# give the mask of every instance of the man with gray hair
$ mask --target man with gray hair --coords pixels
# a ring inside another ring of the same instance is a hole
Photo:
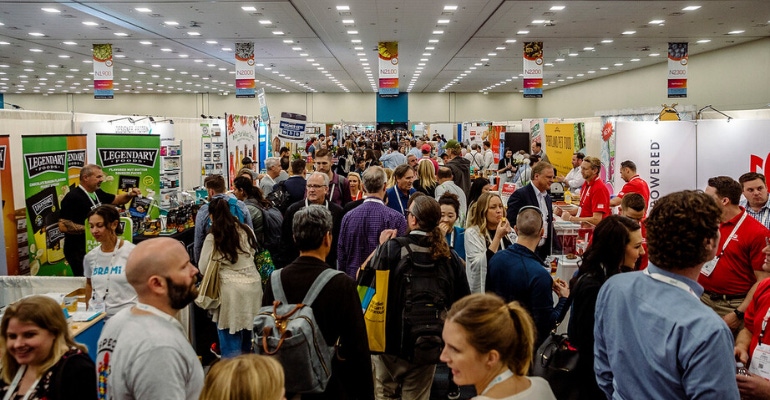
[[[273,191],[274,186],[278,183],[277,179],[280,174],[282,170],[280,164],[280,159],[276,157],[270,157],[265,160],[265,164],[266,172],[262,178],[260,179],[259,186],[264,196],[266,196]]]
[[[323,172],[315,172],[307,179],[305,199],[296,202],[287,208],[283,222],[281,238],[281,247],[284,250],[277,255],[273,255],[275,264],[277,268],[281,268],[287,265],[295,259],[299,253],[295,245],[293,225],[292,224],[294,216],[298,211],[310,205],[314,204],[323,206],[330,211],[334,222],[332,231],[333,243],[334,244],[325,261],[335,269],[337,265],[337,241],[340,230],[340,225],[343,215],[342,208],[326,199],[329,188],[329,176]]]
[[[331,376],[325,391],[317,398],[330,399],[373,399],[373,385],[371,361],[365,325],[355,282],[343,274],[337,274],[329,280],[312,304],[313,312],[319,329],[327,344],[338,343],[338,353],[331,365]],[[300,304],[313,283],[320,274],[331,266],[324,262],[334,247],[333,222],[332,214],[323,206],[311,204],[295,212],[290,221],[299,256],[284,268],[278,271],[285,296],[289,304]],[[270,280],[268,281],[263,297],[262,304],[272,304],[275,299]],[[292,398],[294,393],[287,393],[286,398]]]
[[[380,233],[387,229],[396,229],[399,237],[406,233],[406,221],[404,215],[384,204],[387,179],[384,169],[378,166],[371,166],[364,173],[362,178],[364,187],[367,195],[362,204],[343,216],[338,245],[338,269],[345,272],[354,280],[358,271],[368,255],[378,246]]]

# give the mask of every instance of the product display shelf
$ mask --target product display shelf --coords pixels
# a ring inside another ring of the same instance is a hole
[[[183,156],[181,151],[182,147],[182,141],[165,144],[161,145],[160,188],[160,196],[159,205],[161,209],[167,209],[173,206],[172,203],[177,201],[177,193],[181,190],[182,176],[182,164]]]

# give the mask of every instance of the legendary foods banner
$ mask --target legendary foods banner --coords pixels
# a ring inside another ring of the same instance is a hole
[[[10,147],[8,134],[0,137],[0,188],[2,199],[2,218],[0,218],[0,222],[4,243],[5,258],[6,262],[4,271],[4,266],[0,265],[0,275],[20,275],[19,266],[18,241],[16,234],[16,219],[14,213],[15,208],[14,201],[12,179],[12,164],[10,158]]]
[[[94,93],[94,99],[113,99],[113,53],[111,44],[93,44],[93,51]]]
[[[523,89],[525,98],[542,98],[543,76],[543,42],[525,42],[523,45]]]
[[[22,146],[24,174],[30,275],[72,275],[70,268],[65,262],[63,250],[64,234],[59,231],[58,222],[60,215],[60,201],[69,190],[67,166],[67,136],[45,135],[43,136],[22,136]]]
[[[242,166],[242,159],[246,156],[259,163],[257,150],[258,140],[258,121],[257,117],[230,114],[226,114],[226,121],[227,143],[228,155],[229,183],[231,187],[233,181]]]
[[[255,98],[255,69],[254,46],[254,42],[247,42],[245,43],[236,43],[235,56],[236,80],[236,98]]]
[[[87,163],[87,135],[67,135],[67,151],[68,173],[68,183],[70,187],[74,187],[79,183],[80,171]]]
[[[152,219],[158,218],[159,213],[160,191],[159,164],[160,135],[140,135],[104,134],[98,133],[96,137],[96,145],[97,149],[96,164],[102,166],[105,177],[105,181],[100,186],[106,193],[117,194],[127,193],[131,188],[138,187],[141,191],[142,198],[136,199],[131,205],[127,205],[133,213],[138,204],[140,213],[145,213]]]
[[[379,95],[387,97],[396,97],[399,93],[398,42],[378,42],[379,74]]]
[[[688,53],[688,42],[681,43],[669,42],[668,45],[668,98],[687,98],[687,75]]]

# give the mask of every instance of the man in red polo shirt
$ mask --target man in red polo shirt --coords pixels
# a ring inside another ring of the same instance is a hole
[[[581,172],[585,180],[580,192],[580,204],[578,210],[574,211],[577,217],[566,210],[561,211],[562,220],[574,222],[587,222],[596,225],[604,218],[610,215],[610,204],[609,191],[605,183],[599,178],[599,174],[601,167],[601,162],[597,157],[585,157],[581,165]]]
[[[649,202],[650,192],[648,184],[636,173],[636,166],[634,162],[629,160],[621,162],[620,176],[626,183],[616,197],[610,200],[610,205],[614,207],[620,205],[624,195],[630,193],[639,193],[644,198],[645,204],[645,213]]]
[[[766,244],[765,240],[770,235],[770,231],[746,213],[744,208],[739,206],[740,196],[742,192],[742,185],[727,175],[709,178],[705,193],[713,197],[722,210],[720,229],[720,239],[716,257],[702,267],[698,282],[705,290],[700,300],[719,314],[735,334],[743,327],[743,317],[758,283],[770,276],[770,273],[763,271],[762,266],[765,260],[763,249]]]

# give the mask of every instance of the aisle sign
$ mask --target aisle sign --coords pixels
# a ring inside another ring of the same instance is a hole
[[[64,234],[59,230],[58,223],[60,216],[60,201],[69,190],[67,167],[67,135],[24,136],[22,138],[22,146],[26,211],[30,274],[50,276],[55,275],[71,276],[72,272],[65,262],[63,250]]]
[[[254,42],[246,42],[244,43],[236,43],[235,53],[236,83],[236,98],[255,98],[255,71]]]
[[[688,53],[688,42],[683,42],[679,43],[675,42],[668,42],[668,98],[687,98],[687,75]]]
[[[301,114],[282,112],[279,127],[279,135],[280,139],[291,142],[300,143],[304,141],[306,126],[306,116]]]
[[[378,42],[379,80],[379,95],[382,97],[398,97],[399,91],[398,42]]]
[[[542,98],[543,90],[543,42],[525,42],[523,45],[523,82],[524,98]]]
[[[95,99],[113,99],[113,53],[111,44],[93,44],[93,71],[94,79],[93,83]]]

